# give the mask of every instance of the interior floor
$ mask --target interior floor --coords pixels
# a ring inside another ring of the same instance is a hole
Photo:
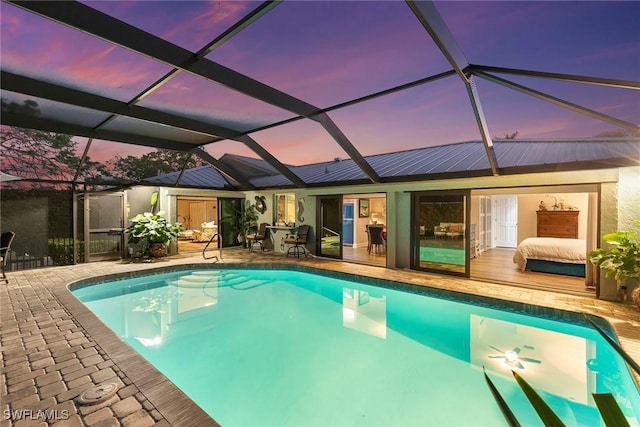
[[[572,276],[547,273],[526,271],[522,273],[512,259],[516,249],[509,248],[495,248],[484,252],[479,256],[471,260],[471,278],[490,280],[497,283],[502,282],[537,288],[582,294],[594,294],[595,290],[585,286],[585,278]]]
[[[381,266],[386,266],[386,253],[378,254],[374,251],[368,252],[366,247],[360,247],[356,248],[349,246],[343,246],[343,260],[348,261],[362,263],[370,265]]]
[[[495,248],[484,252],[479,256],[472,259],[471,264],[471,279],[483,279],[498,283],[514,284],[521,286],[593,296],[595,289],[586,287],[584,278],[580,277],[529,271],[521,272],[513,261],[515,249],[507,248]],[[386,266],[386,256],[367,252],[366,247],[354,248],[347,246],[343,246],[343,260],[377,266]]]

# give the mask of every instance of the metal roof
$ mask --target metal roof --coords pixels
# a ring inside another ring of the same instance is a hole
[[[216,169],[209,165],[188,169],[183,172],[174,172],[155,176],[144,180],[145,182],[155,184],[167,186],[174,186],[179,182],[180,185],[186,187],[205,187],[221,189],[233,189],[234,187]]]
[[[595,138],[588,140],[555,140],[551,141],[529,140],[497,140],[493,142],[499,164],[511,174],[533,172],[546,172],[562,170],[583,170],[640,164],[640,138]],[[470,141],[442,146],[410,150],[365,157],[381,177],[383,182],[396,182],[432,179],[441,179],[491,175],[491,170],[484,154],[483,141]],[[332,161],[291,167],[293,171],[311,186],[344,185],[369,182],[352,159],[336,159]],[[213,181],[209,176],[212,170],[208,168],[186,169],[178,185],[205,187],[212,186]],[[251,184],[260,189],[292,187],[291,182],[271,168],[271,173],[249,178]],[[175,175],[171,174],[171,179],[160,176],[149,179],[150,182],[175,184]],[[251,159],[254,166],[269,169],[267,162]],[[235,161],[232,155],[227,155],[225,161]],[[202,170],[209,170],[208,175],[203,175]]]
[[[594,164],[637,164],[638,154],[628,143],[589,139],[533,141],[501,141],[494,138],[510,113],[506,100],[521,94],[523,109],[514,126],[526,135],[541,126],[526,119],[540,114],[550,134],[586,119],[630,135],[639,135],[638,69],[628,65],[636,60],[640,36],[636,29],[640,6],[637,2],[546,2],[540,6],[534,2],[329,2],[315,1],[217,2],[125,1],[99,2],[2,0],[3,17],[1,55],[2,125],[67,134],[83,140],[76,173],[67,173],[63,182],[78,184],[101,181],[79,172],[109,149],[115,158],[125,151],[164,149],[190,153],[212,166],[181,176],[181,171],[147,180],[155,183],[237,189],[299,187],[516,173],[530,169],[589,167]],[[2,144],[1,169],[26,179],[61,182],[46,176],[25,176],[19,162],[7,163],[11,141]],[[511,33],[507,25],[495,26],[496,19],[518,26],[517,19],[535,19],[539,30],[529,33]],[[563,27],[584,33],[557,32],[552,51],[545,33],[557,30],[560,15]],[[598,26],[587,25],[584,17],[603,18]],[[112,167],[109,160],[102,160],[104,174]],[[604,91],[616,91],[613,99],[603,95]],[[293,162],[294,153],[305,160]],[[437,126],[443,133],[431,134]],[[329,157],[339,161],[317,161]]]

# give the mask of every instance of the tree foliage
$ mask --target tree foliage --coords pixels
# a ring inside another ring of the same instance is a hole
[[[157,150],[138,157],[129,155],[125,157],[117,155],[107,163],[112,166],[112,173],[116,176],[128,179],[135,181],[139,181],[145,178],[181,170],[187,161],[186,168],[191,168],[201,166],[202,162],[195,159],[188,153],[175,151],[164,149],[155,149]]]

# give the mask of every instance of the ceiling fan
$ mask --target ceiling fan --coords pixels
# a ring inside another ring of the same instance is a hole
[[[532,358],[520,356],[521,349],[519,347],[515,347],[511,350],[504,351],[497,348],[493,346],[488,346],[492,349],[502,354],[498,355],[491,355],[487,357],[492,358],[500,358],[504,359],[504,363],[509,366],[516,367],[520,369],[524,369],[522,362],[526,362],[539,364],[543,363],[540,360]],[[533,347],[524,345],[525,348],[533,350]]]

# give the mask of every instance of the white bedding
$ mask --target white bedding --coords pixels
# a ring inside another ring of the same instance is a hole
[[[524,239],[519,245],[513,257],[513,262],[517,264],[521,271],[525,271],[527,259],[533,259],[576,264],[586,264],[586,241],[581,239],[557,238],[540,238],[536,237]]]

